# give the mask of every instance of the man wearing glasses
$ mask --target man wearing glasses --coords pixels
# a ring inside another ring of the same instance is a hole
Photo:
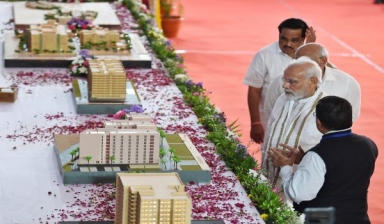
[[[279,34],[279,40],[261,49],[254,57],[251,63],[242,84],[248,85],[248,93],[247,97],[251,123],[250,137],[257,143],[262,143],[264,137],[264,133],[268,120],[263,108],[265,96],[272,80],[282,74],[287,64],[293,60],[297,48],[306,42],[314,42],[316,38],[315,32],[313,28],[308,26],[303,20],[295,18],[292,18],[285,20],[278,26]]]
[[[275,186],[278,180],[279,170],[267,158],[267,154],[270,148],[279,148],[281,143],[289,145],[297,148],[300,146],[305,152],[317,144],[320,140],[322,135],[317,129],[315,119],[313,115],[317,103],[321,98],[325,96],[320,87],[322,80],[322,71],[318,64],[308,57],[303,56],[292,61],[285,70],[282,78],[284,93],[277,100],[270,117],[266,130],[265,137],[262,148],[263,154],[262,168],[267,171],[267,176],[270,182]],[[282,186],[276,186],[278,189]]]
[[[338,96],[348,100],[351,103],[353,111],[353,121],[356,121],[360,114],[361,102],[361,91],[360,86],[354,78],[348,74],[338,69],[332,68],[327,66],[328,62],[328,53],[325,47],[317,43],[308,43],[298,48],[295,54],[295,58],[298,58],[302,56],[306,56],[309,57],[317,63],[318,63],[322,70],[322,82],[321,87],[323,91],[329,95]],[[284,81],[278,78],[277,78],[271,83],[265,98],[264,109],[266,115],[270,114],[277,99],[280,95],[284,93],[282,86]]]

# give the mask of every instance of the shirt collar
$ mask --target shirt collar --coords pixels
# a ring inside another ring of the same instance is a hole
[[[332,71],[333,68],[331,68],[327,66],[325,66],[325,71],[323,76],[322,79],[323,82],[328,81],[336,81],[336,79]]]
[[[337,138],[351,135],[352,133],[351,128],[347,128],[349,129],[337,130],[335,130],[329,131],[323,135],[321,141],[326,139],[333,138]]]
[[[341,132],[350,131],[351,133],[351,128],[346,128],[348,129],[338,130],[332,130],[325,133],[325,135],[333,133]]]

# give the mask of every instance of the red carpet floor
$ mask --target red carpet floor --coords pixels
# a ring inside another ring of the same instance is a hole
[[[239,1],[219,0],[182,0],[185,8],[185,19],[178,37],[172,40],[176,49],[186,51],[184,56],[189,76],[195,81],[202,81],[206,89],[212,91],[211,101],[226,113],[229,123],[237,119],[242,129],[242,140],[244,144],[249,144],[249,118],[246,100],[247,87],[241,83],[254,53],[267,44],[276,41],[278,37],[277,25],[283,20],[292,17],[302,18],[317,30],[317,41],[328,48],[330,55],[330,60],[342,70],[354,76],[360,83],[362,90],[362,109],[360,117],[353,127],[354,132],[368,136],[374,140],[380,149],[384,147],[384,117],[381,113],[384,109],[384,61],[382,52],[384,52],[384,5],[378,5],[372,4],[373,0],[324,0],[320,2],[313,0],[243,0]],[[384,154],[379,152],[379,157],[376,163],[376,168],[369,191],[369,214],[373,224],[384,223]],[[258,144],[251,144],[249,149],[259,159],[261,154],[257,152]]]

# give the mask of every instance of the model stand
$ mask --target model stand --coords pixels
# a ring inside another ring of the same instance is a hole
[[[122,82],[126,84],[126,94],[124,102],[107,102],[103,101],[95,102],[91,102],[89,99],[88,85],[88,81],[81,79],[73,79],[72,82],[74,103],[75,105],[77,114],[112,114],[120,110],[125,109],[129,109],[133,105],[142,105],[140,98],[132,82],[128,81]]]
[[[130,165],[108,164],[97,164],[94,156],[90,161],[90,166],[87,161],[86,161],[75,170],[72,169],[75,163],[71,162],[71,157],[70,153],[80,147],[80,135],[54,135],[54,147],[59,165],[62,178],[64,184],[81,184],[104,183],[114,183],[116,178],[116,173],[123,172],[141,172],[162,173],[177,172],[184,183],[194,182],[205,183],[209,183],[211,179],[211,170],[186,134],[167,134],[163,140],[162,138],[163,147],[167,153],[170,148],[174,149],[174,153],[178,155],[181,161],[177,165],[176,170],[174,166],[174,161],[167,159],[171,156],[169,153],[163,156],[168,160],[162,161],[156,165],[144,164]]]
[[[76,53],[67,51],[55,50],[44,51],[45,49],[36,54],[36,49],[29,52],[19,50],[19,45],[20,39],[16,37],[16,35],[12,33],[6,33],[4,43],[4,67],[43,67],[68,68],[71,63],[76,59]],[[91,53],[99,59],[112,60],[120,60],[124,67],[137,68],[151,68],[151,62],[152,60],[150,55],[145,48],[137,34],[129,34],[131,46],[131,51],[123,50],[116,51],[111,50],[107,51],[105,49],[95,50],[91,50]],[[71,42],[67,44],[72,49],[80,49],[79,43],[75,42]]]

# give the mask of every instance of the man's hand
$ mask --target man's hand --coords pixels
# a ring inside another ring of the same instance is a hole
[[[285,149],[273,148],[271,148],[268,152],[269,159],[271,160],[274,165],[274,166],[279,167],[283,166],[288,165],[292,166],[294,164],[297,154],[298,156],[299,150],[289,147],[294,150],[293,151],[292,156],[290,157],[285,156],[281,151]]]
[[[309,27],[306,31],[306,43],[315,42],[316,40],[316,31],[312,28],[314,27]]]
[[[252,125],[251,127],[250,138],[255,142],[261,144],[263,142],[264,136],[264,129],[262,125],[260,124],[256,124],[258,125]]]
[[[298,151],[296,155],[296,159],[294,161],[295,164],[299,164],[301,161],[304,155],[305,154],[303,149],[299,145],[298,149],[293,149],[295,148],[288,146],[290,145],[282,144],[278,144],[283,147],[284,150],[283,151],[285,156],[290,158],[291,157],[293,156],[295,150],[297,150]]]

